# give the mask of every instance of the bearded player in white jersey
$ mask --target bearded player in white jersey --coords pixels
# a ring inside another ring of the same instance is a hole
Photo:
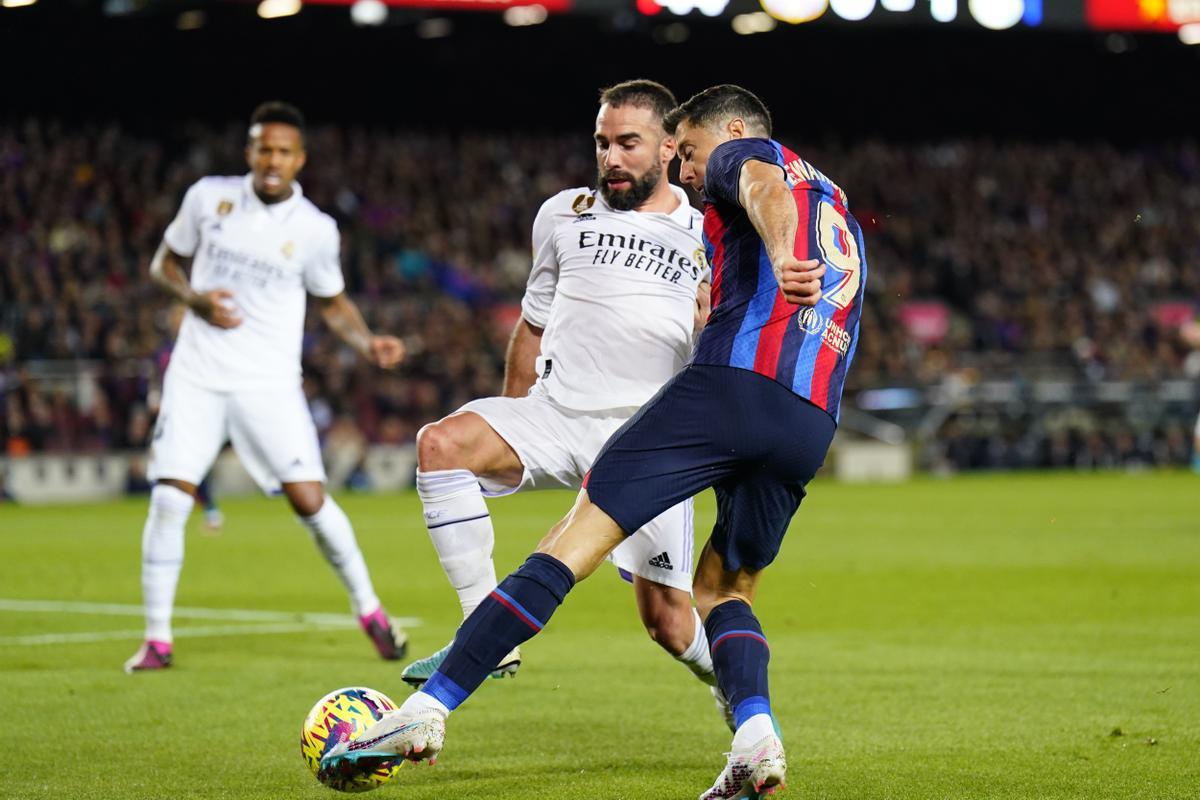
[[[378,367],[392,368],[404,358],[403,344],[396,337],[373,335],[345,291],[339,260],[340,240],[335,221],[304,198],[295,177],[305,163],[303,116],[291,105],[274,102],[261,105],[251,118],[246,155],[251,172],[243,177],[204,177],[188,190],[179,213],[167,229],[150,269],[154,282],[188,308],[164,381],[163,398],[152,445],[149,475],[155,482],[143,535],[142,579],[146,624],[145,643],[125,665],[126,672],[161,669],[172,664],[172,609],[184,553],[184,528],[197,487],[227,440],[263,491],[282,492],[346,587],[356,616],[382,658],[402,659],[406,646],[405,634],[391,624],[376,595],[349,519],[324,489],[325,476],[315,427],[301,387],[301,344],[308,293],[317,297],[323,319],[340,339]],[[191,260],[190,281],[183,268]]]
[[[668,183],[667,167],[675,154],[674,140],[663,129],[663,118],[676,104],[670,91],[656,82],[635,79],[602,91],[594,135],[599,187],[563,190],[543,204],[532,227],[533,263],[518,323],[507,352],[504,396],[477,400],[419,432],[417,486],[428,528],[443,567],[458,595],[465,619],[497,585],[492,557],[494,533],[485,499],[525,489],[577,489],[607,438],[686,363],[708,307],[707,267],[701,237],[702,219],[681,189]],[[706,635],[691,602],[692,504],[688,499],[657,518],[615,550],[611,560],[634,584],[640,616],[651,637],[708,685],[716,688]],[[449,646],[406,667],[402,679],[417,687],[440,666]],[[498,664],[493,677],[515,672],[522,658],[516,649]]]

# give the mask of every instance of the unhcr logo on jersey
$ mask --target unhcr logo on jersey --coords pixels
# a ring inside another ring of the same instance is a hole
[[[797,313],[797,325],[809,335],[820,335],[823,343],[843,356],[847,354],[851,341],[851,336],[844,328],[832,319],[821,314],[812,307],[803,307]]]

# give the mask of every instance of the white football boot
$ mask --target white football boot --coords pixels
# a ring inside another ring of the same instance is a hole
[[[782,743],[778,736],[772,734],[763,738],[751,747],[744,750],[735,750],[728,754],[727,764],[712,787],[700,796],[699,800],[729,800],[733,799],[756,800],[773,795],[784,788],[787,768],[785,755]]]
[[[444,745],[445,731],[445,716],[435,710],[427,710],[413,715],[397,710],[384,713],[380,720],[368,728],[356,739],[340,743],[322,757],[320,769],[322,775],[336,775],[344,777],[373,770],[381,761],[399,756],[414,762],[426,760],[434,764]]]

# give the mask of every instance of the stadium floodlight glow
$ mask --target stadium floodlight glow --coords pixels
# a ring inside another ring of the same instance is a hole
[[[257,13],[260,18],[267,19],[281,18],[294,15],[300,12],[302,5],[301,0],[261,0],[257,9]]]
[[[958,0],[931,0],[930,5],[931,16],[936,21],[942,23],[947,23],[952,21],[957,17],[958,5]]]
[[[773,17],[763,12],[754,12],[734,16],[731,21],[731,27],[738,35],[748,35],[769,32],[777,27],[777,22]]]
[[[829,0],[830,9],[838,16],[849,21],[859,21],[868,17],[875,8],[875,0]]]
[[[894,12],[911,12],[915,7],[915,0],[880,0],[880,5],[886,10]]]
[[[33,5],[38,1],[36,0],[2,0],[0,6],[7,8],[12,8],[25,7]]]
[[[968,0],[968,6],[971,16],[983,27],[993,30],[1006,30],[1016,25],[1024,17],[1025,7],[1024,0]]]
[[[442,17],[436,17],[423,20],[416,25],[416,34],[418,38],[425,39],[435,39],[449,37],[453,32],[453,24],[450,19]]]
[[[505,23],[510,26],[517,27],[537,25],[545,22],[548,17],[548,10],[543,6],[536,4],[527,6],[512,6],[504,10],[502,17]]]
[[[720,16],[728,6],[729,0],[656,0],[661,5],[676,15],[683,16],[697,10],[706,16],[713,17]]]
[[[388,10],[382,0],[356,0],[350,9],[351,20],[354,24],[362,26],[378,26],[387,20]]]
[[[799,24],[815,20],[824,14],[828,6],[829,0],[760,0],[760,4],[767,13],[778,20],[792,24]]]
[[[179,15],[176,21],[176,28],[182,31],[201,29],[206,23],[207,19],[205,12],[200,10],[191,10],[183,12]]]
[[[1178,36],[1181,42],[1186,45],[1200,45],[1200,22],[1194,22],[1181,25],[1178,31]]]

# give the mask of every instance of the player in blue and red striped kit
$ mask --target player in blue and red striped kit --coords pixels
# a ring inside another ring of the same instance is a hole
[[[418,692],[352,744],[336,746],[322,762],[325,770],[353,771],[398,753],[413,760],[434,759],[443,745],[446,716],[475,690],[504,653],[539,632],[576,582],[588,576],[626,536],[672,505],[712,486],[718,501],[718,518],[695,572],[694,595],[708,635],[717,682],[733,707],[737,728],[725,770],[701,799],[767,796],[783,786],[787,763],[771,709],[767,679],[768,643],[751,607],[761,572],[775,557],[807,484],[821,465],[834,434],[842,385],[855,350],[866,270],[862,237],[841,190],[812,166],[771,139],[770,113],[755,95],[736,86],[716,86],[696,95],[667,117],[681,157],[681,178],[705,193],[705,231],[713,273],[711,314],[692,361],[612,437],[594,464],[574,507],[522,566],[500,584],[461,627],[447,659]]]

